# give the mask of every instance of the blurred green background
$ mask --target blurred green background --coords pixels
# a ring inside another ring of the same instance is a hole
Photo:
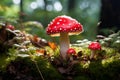
[[[56,16],[61,15],[66,15],[71,16],[71,17],[76,19],[77,20],[82,24],[84,28],[84,32],[78,35],[71,36],[71,42],[73,42],[79,39],[83,39],[86,38],[92,40],[94,39],[97,33],[97,25],[99,21],[100,10],[101,4],[100,0],[1,0],[0,3],[0,22],[6,22],[6,21],[14,25],[19,29],[26,30],[31,33],[39,36],[48,40],[59,40],[55,38],[52,38],[46,34],[45,30],[47,26],[53,18],[54,19]],[[34,21],[37,23],[30,25],[22,25],[24,24],[22,23],[27,24],[27,22],[33,22],[31,21],[35,22]],[[37,29],[36,27],[33,27],[37,25],[40,25],[44,27],[42,28]],[[30,30],[32,31],[29,31]]]

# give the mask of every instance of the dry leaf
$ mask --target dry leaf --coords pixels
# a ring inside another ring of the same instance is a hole
[[[44,49],[38,49],[37,48],[36,53],[40,55],[44,55],[45,51]]]
[[[40,38],[39,40],[39,37],[36,35],[33,36],[33,41],[35,42],[39,42]]]
[[[57,47],[57,45],[53,42],[48,42],[48,46],[49,45],[51,49],[55,50]]]

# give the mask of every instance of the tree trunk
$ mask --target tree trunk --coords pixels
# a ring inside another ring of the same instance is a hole
[[[68,11],[70,11],[74,10],[75,6],[75,4],[76,0],[68,0]]]
[[[23,0],[21,0],[20,3],[20,12],[19,17],[21,21],[24,17],[23,13],[24,15],[23,6]]]
[[[105,33],[101,30],[106,29],[107,29],[111,31],[114,30],[112,31],[116,31],[120,30],[120,0],[101,0],[101,5],[102,3],[101,8],[100,19],[100,23],[101,22],[99,26],[98,25],[99,29],[98,30],[99,34],[103,34]]]

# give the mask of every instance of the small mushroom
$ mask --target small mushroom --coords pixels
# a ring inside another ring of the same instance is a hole
[[[88,48],[92,50],[90,57],[90,59],[93,59],[98,50],[101,50],[101,46],[99,42],[91,42],[88,47]]]
[[[6,28],[11,30],[15,30],[15,27],[14,26],[9,24],[10,25],[6,25]]]
[[[69,61],[73,61],[73,55],[77,54],[76,53],[76,51],[72,48],[71,48],[67,50],[67,54],[69,59],[71,60]]]
[[[72,18],[68,16],[64,15],[60,16],[59,16],[52,20],[54,21],[50,22],[50,24],[48,24],[48,27],[46,29],[47,34],[52,36],[52,37],[56,36],[60,36],[60,53],[63,59],[66,60],[66,53],[69,48],[70,43],[69,39],[69,35],[81,34],[79,33],[83,32],[83,28],[81,24],[79,22]]]

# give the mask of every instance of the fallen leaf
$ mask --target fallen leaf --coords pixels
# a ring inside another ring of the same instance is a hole
[[[40,55],[44,55],[45,51],[44,49],[38,49],[37,48],[36,53]]]
[[[57,45],[53,42],[48,42],[48,46],[49,45],[51,49],[55,50],[57,47]]]
[[[39,40],[39,37],[36,35],[33,36],[33,41],[35,42],[39,42],[40,38]]]

